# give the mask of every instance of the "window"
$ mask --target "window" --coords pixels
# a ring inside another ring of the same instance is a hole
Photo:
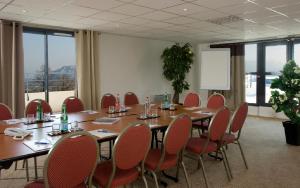
[[[30,101],[37,98],[45,99],[50,104],[54,111],[59,111],[64,99],[69,96],[73,96],[75,88],[76,78],[75,40],[72,33],[66,32],[43,30],[38,30],[31,28],[25,28],[23,36],[24,48],[24,59],[25,81],[25,101],[26,105]]]
[[[251,104],[255,105],[264,106],[269,106],[269,99],[271,95],[271,89],[270,87],[273,79],[278,78],[281,71],[288,60],[293,59],[300,65],[300,40],[297,44],[297,40],[287,39],[289,40],[269,41],[260,42],[245,44],[245,83],[246,101]]]

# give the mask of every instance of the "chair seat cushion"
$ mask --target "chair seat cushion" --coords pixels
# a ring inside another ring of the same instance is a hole
[[[35,181],[26,185],[25,188],[43,188],[45,187],[44,182],[43,180],[39,180]],[[83,183],[79,185],[73,188],[87,188],[87,186]]]
[[[146,159],[145,163],[145,167],[150,170],[154,170],[153,171],[156,169],[159,162],[162,154],[160,149],[154,149],[150,150]],[[173,167],[176,166],[177,162],[177,157],[176,155],[172,155],[166,154],[164,160],[160,166],[159,170],[165,170]]]
[[[223,138],[223,140],[225,144],[234,143],[235,139],[236,141],[236,136],[234,134],[226,133]]]
[[[186,146],[186,150],[190,152],[198,154],[205,153],[210,153],[216,151],[218,147],[217,144],[217,143],[209,141],[207,146],[205,149],[205,145],[207,141],[207,138],[195,137],[191,138],[190,138]]]
[[[101,187],[106,187],[106,186],[108,183],[113,168],[112,161],[106,161],[98,164],[98,165],[96,168],[93,178],[93,182],[100,186]],[[128,184],[134,181],[138,178],[139,174],[139,172],[137,168],[133,168],[128,170],[124,170],[116,168],[116,173],[114,177],[112,182],[111,187],[117,187],[119,186]]]
[[[209,122],[207,121],[195,121],[197,122],[193,122],[192,126],[193,124],[193,128],[194,127],[206,129],[208,129],[209,125]]]

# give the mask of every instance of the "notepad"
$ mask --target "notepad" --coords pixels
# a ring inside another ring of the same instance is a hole
[[[152,128],[156,128],[162,126],[158,124],[149,124],[149,127]]]
[[[121,119],[119,118],[115,118],[101,117],[103,118],[98,118],[92,123],[97,124],[113,124],[119,121]]]
[[[89,133],[97,137],[101,138],[110,137],[117,136],[117,133],[114,133],[104,129],[99,129],[95,130],[89,131]]]
[[[52,142],[46,139],[42,139],[38,140],[35,140],[25,141],[22,143],[34,151],[37,152],[37,151],[41,151],[51,149],[53,145]]]
[[[95,114],[99,112],[91,110],[90,110],[86,110],[84,111],[80,111],[82,112],[90,114]]]

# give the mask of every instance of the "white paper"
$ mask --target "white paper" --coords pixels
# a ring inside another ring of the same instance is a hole
[[[149,124],[149,127],[152,128],[160,127],[162,125],[156,124]]]
[[[188,110],[195,110],[201,108],[199,107],[186,107],[183,109]]]
[[[119,121],[121,119],[119,118],[115,118],[101,117],[103,118],[98,118],[94,121],[91,123],[98,124],[109,124],[107,125],[113,124]]]
[[[10,119],[8,120],[3,120],[6,124],[11,125],[21,123],[23,122],[22,119]]]
[[[82,112],[90,114],[95,114],[99,112],[91,110],[90,110],[86,110],[84,111],[80,111]]]
[[[42,140],[36,140],[24,141],[23,144],[24,144],[31,149],[36,152],[39,151],[51,149],[53,145],[51,142],[51,141],[44,139],[40,139]],[[38,142],[46,142],[49,144],[38,144]]]
[[[102,138],[116,136],[117,134],[118,133],[114,133],[103,129],[99,129],[95,130],[89,131],[89,133],[97,137]]]
[[[199,111],[195,111],[197,112],[192,112],[195,113],[208,115],[213,115],[213,113],[211,112]]]

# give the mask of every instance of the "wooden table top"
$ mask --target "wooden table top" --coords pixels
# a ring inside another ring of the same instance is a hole
[[[143,105],[133,105],[129,107],[128,112],[118,115],[123,115],[118,122],[110,125],[100,124],[96,124],[92,122],[97,118],[113,116],[107,113],[107,108],[96,112],[86,112],[70,113],[68,114],[69,122],[77,121],[80,128],[82,128],[86,131],[88,131],[100,129],[104,129],[118,134],[132,123],[134,122],[139,123],[152,124],[156,124],[155,129],[163,128],[168,126],[172,120],[174,116],[184,113],[188,114],[192,119],[194,121],[210,118],[213,115],[200,113],[194,113],[200,111],[210,112],[214,113],[215,110],[204,108],[191,109],[182,107],[181,105],[176,106],[177,110],[173,111],[159,109],[157,104],[152,106],[153,109],[158,109],[158,115],[161,117],[147,120],[140,120],[136,117],[143,111]],[[28,136],[25,140],[37,140],[45,138],[55,143],[61,136],[53,136],[51,137],[46,134],[52,130],[52,123],[60,123],[59,115],[55,115],[55,118],[53,115],[54,122],[44,123],[29,125],[25,125],[24,123],[20,123],[12,125],[8,125],[4,122],[0,122],[0,164],[2,162],[18,160],[35,156],[47,154],[48,152],[47,150],[36,152],[31,149],[27,146],[23,144],[23,141],[17,141],[12,139],[12,137],[4,135],[4,130],[9,127],[18,127],[33,131],[32,136]],[[97,137],[98,142],[103,142],[108,140],[108,138],[103,138]]]

